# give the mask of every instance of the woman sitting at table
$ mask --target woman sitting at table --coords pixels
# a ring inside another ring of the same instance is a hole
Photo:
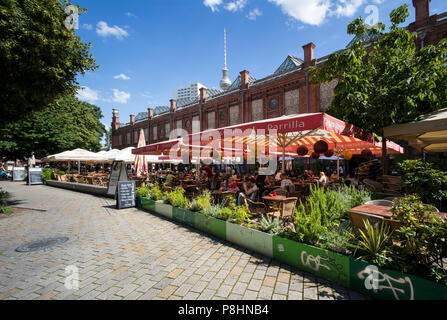
[[[239,189],[236,182],[234,181],[232,177],[230,177],[228,183],[228,190],[231,191],[238,191]]]
[[[326,176],[324,172],[320,172],[320,176],[319,183],[324,186],[328,184],[329,180],[327,176]]]

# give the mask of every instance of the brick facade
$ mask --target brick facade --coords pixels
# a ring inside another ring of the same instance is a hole
[[[131,146],[137,146],[140,129],[145,129],[146,144],[159,142],[212,128],[217,128],[247,122],[278,117],[284,115],[304,113],[324,112],[332,101],[337,80],[315,86],[309,80],[309,67],[324,63],[325,58],[315,59],[314,54],[315,45],[311,43],[303,46],[304,56],[304,61],[297,67],[250,82],[249,72],[245,70],[240,72],[240,87],[230,89],[207,98],[207,88],[200,89],[200,98],[195,102],[185,106],[177,107],[175,99],[170,101],[170,107],[164,112],[154,116],[152,108],[148,108],[148,116],[144,119],[136,120],[132,114],[128,125],[120,124],[118,110],[114,109],[112,124],[112,148],[122,149]],[[429,16],[429,0],[412,0],[416,11],[416,21],[409,25],[408,29],[413,32],[417,32],[419,37],[417,43],[418,47],[437,43],[443,38],[447,38],[447,13]],[[169,136],[171,129],[183,129],[173,133]]]

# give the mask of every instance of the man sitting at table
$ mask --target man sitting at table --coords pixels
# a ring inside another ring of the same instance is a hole
[[[290,194],[295,192],[295,187],[291,180],[287,178],[288,177],[284,174],[281,174],[281,188]]]
[[[332,181],[336,181],[339,180],[339,177],[336,171],[333,171],[333,172],[330,178]]]
[[[241,194],[243,194],[251,200],[254,200],[256,196],[257,190],[258,192],[258,187],[257,187],[254,179],[252,178],[250,179],[248,179],[248,181],[243,183],[243,190],[245,191],[241,192],[241,193],[238,198],[238,203],[240,206],[243,202],[243,200]]]

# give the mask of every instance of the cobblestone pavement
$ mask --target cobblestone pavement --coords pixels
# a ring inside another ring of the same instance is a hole
[[[11,193],[17,207],[45,210],[41,211],[22,211],[9,216],[0,217],[0,299],[219,299],[331,299],[366,299],[362,295],[333,283],[239,247],[155,215],[135,209],[115,210],[113,200],[42,185],[27,186],[23,183],[2,181],[0,187]],[[29,253],[21,253],[14,251],[18,246],[26,242],[56,236],[67,236],[71,240],[57,247]],[[67,266],[75,266],[79,271],[79,290],[69,290],[64,286],[68,277],[73,277]]]

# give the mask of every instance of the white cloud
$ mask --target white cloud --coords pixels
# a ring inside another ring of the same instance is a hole
[[[360,7],[368,1],[366,0],[267,0],[270,2],[280,6],[283,12],[284,13],[293,18],[304,23],[317,26],[323,24],[327,16],[348,17],[352,17],[357,12]],[[373,0],[376,1],[384,1],[382,0]]]
[[[331,15],[335,15],[338,17],[343,17],[341,16],[347,17],[351,17],[356,13],[360,6],[361,6],[367,1],[365,0],[339,0],[339,1],[336,5],[336,9],[331,14]]]
[[[247,16],[248,19],[251,20],[256,20],[257,17],[262,15],[262,13],[258,8],[254,8],[256,9],[251,10]]]
[[[93,102],[99,100],[99,92],[97,91],[84,86],[79,89],[78,90],[76,96],[79,100],[90,102]]]
[[[222,4],[222,0],[204,0],[203,3],[206,6],[210,7],[213,12],[218,11],[218,6]]]
[[[115,79],[129,80],[132,79],[124,74],[120,74],[113,77]]]
[[[93,26],[90,24],[83,24],[82,26],[84,29],[91,30],[93,29]]]
[[[247,2],[247,0],[235,0],[231,2],[230,2],[225,5],[225,9],[229,11],[233,11],[233,12],[241,10],[246,6]]]
[[[129,99],[131,98],[131,94],[117,89],[113,89],[113,99],[112,101],[114,102],[126,104]]]
[[[122,39],[124,37],[128,36],[128,32],[121,28],[117,26],[110,27],[106,22],[102,21],[100,21],[99,23],[98,21],[96,32],[98,35],[103,37],[114,36],[118,39]]]
[[[126,12],[125,15],[129,17],[137,18],[137,16],[130,12]]]
[[[330,0],[268,0],[271,2],[281,7],[282,11],[293,18],[302,22],[313,25],[319,25],[323,23],[329,11],[331,4]]]
[[[373,3],[377,4],[381,4],[385,1],[383,0],[372,0]]]

